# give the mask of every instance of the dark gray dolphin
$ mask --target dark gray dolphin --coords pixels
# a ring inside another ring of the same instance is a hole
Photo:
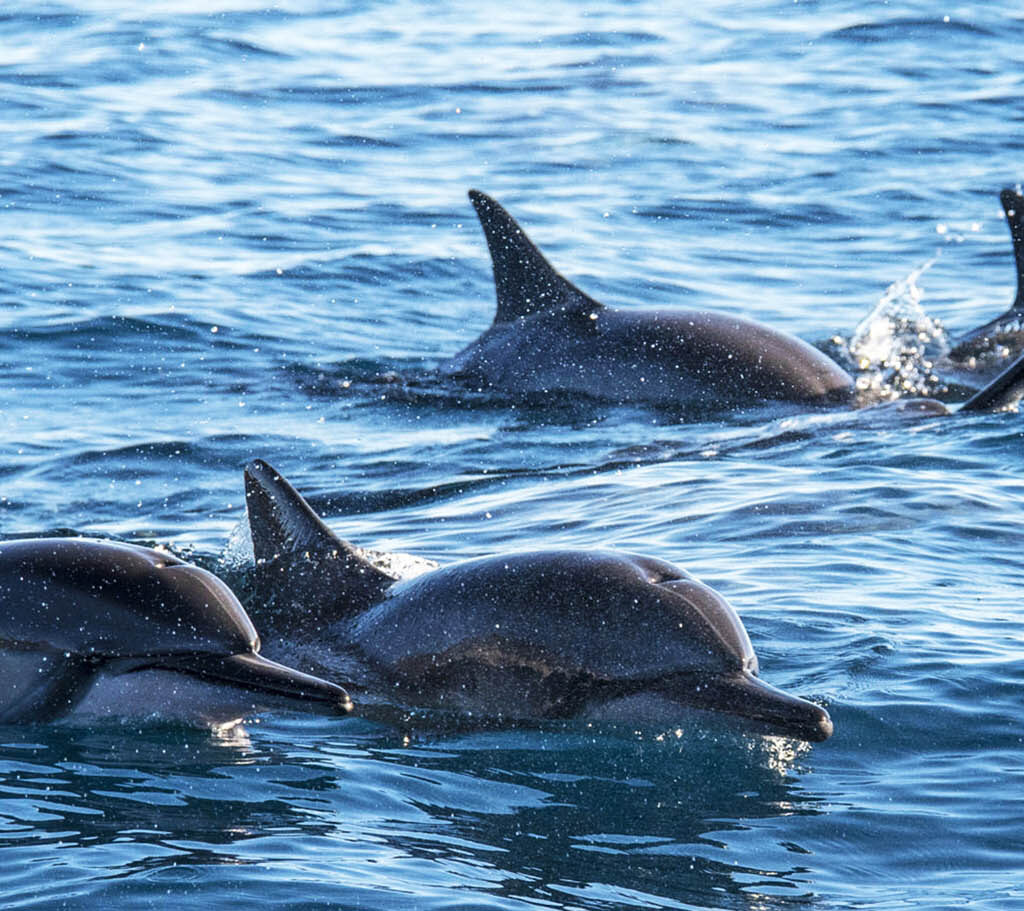
[[[705,311],[615,310],[596,302],[557,272],[504,208],[486,194],[473,190],[469,194],[484,231],[492,259],[498,307],[492,327],[442,367],[442,372],[519,397],[556,392],[581,393],[604,400],[708,407],[774,401],[809,403],[851,402],[853,395],[853,380],[838,364],[804,341],[740,316]]]
[[[1024,352],[1024,197],[1018,191],[1006,188],[1000,192],[1000,198],[1011,234],[1017,277],[1017,292],[1011,307],[1004,313],[987,323],[966,333],[959,338],[948,353],[948,359],[971,369],[999,364]]]
[[[260,657],[257,633],[232,591],[214,575],[167,554],[139,546],[77,538],[8,540],[0,543],[0,723],[41,722],[78,715],[185,715],[187,720],[222,723],[259,709],[282,705],[328,713],[344,713],[351,707],[347,693],[340,687]],[[207,703],[189,704],[195,698],[205,698],[212,693]]]
[[[497,304],[494,322],[481,336],[441,367],[442,373],[520,398],[556,392],[579,393],[606,400],[709,408],[774,401],[814,404],[854,404],[854,381],[839,365],[806,342],[742,317],[706,311],[616,310],[596,302],[558,273],[503,207],[487,195],[473,189],[468,193],[478,214],[492,258]],[[1024,362],[1017,361],[955,411],[996,411],[1014,406],[1024,390]],[[1024,348],[1024,312],[1020,289],[1017,303],[1007,313],[965,337],[954,353],[968,351],[967,337],[991,350],[1012,343]],[[1019,273],[1024,266],[1024,199],[1010,190],[1001,195],[1010,221]],[[928,415],[949,413],[951,409],[936,399],[902,399],[888,409]]]
[[[359,550],[333,534],[296,490],[265,462],[255,460],[245,471],[247,510],[257,568],[257,591],[293,635],[304,631],[324,647],[357,652],[371,667],[385,701],[405,707],[433,707],[490,719],[590,718],[628,721],[633,724],[678,722],[689,707],[740,716],[761,731],[812,741],[823,741],[832,734],[832,721],[821,707],[776,689],[758,679],[758,662],[740,618],[721,596],[680,569],[657,559],[609,552],[550,551],[501,555],[451,565],[400,581],[372,564]]]

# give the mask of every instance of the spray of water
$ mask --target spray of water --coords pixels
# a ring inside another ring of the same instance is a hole
[[[945,392],[945,386],[934,370],[935,361],[949,349],[948,340],[941,322],[927,315],[920,304],[924,295],[918,283],[919,277],[936,262],[938,254],[891,285],[870,313],[858,324],[846,346],[849,362],[855,374],[858,397],[861,404],[870,404],[908,396],[933,396]]]

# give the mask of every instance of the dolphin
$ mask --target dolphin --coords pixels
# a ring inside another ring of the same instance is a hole
[[[964,334],[955,342],[947,356],[949,360],[971,369],[997,364],[1010,356],[1015,356],[1024,351],[1024,196],[1017,190],[1005,188],[1000,192],[1000,199],[1010,231],[1017,276],[1017,289],[1015,299],[1008,310],[989,322]]]
[[[0,724],[38,722],[109,715],[170,717],[215,724],[229,722],[259,709],[283,706],[341,715],[352,707],[343,688],[261,657],[256,630],[232,591],[214,575],[163,552],[135,545],[79,538],[42,538],[0,541]]]
[[[497,304],[494,323],[476,340],[440,367],[443,374],[499,390],[516,398],[561,391],[612,401],[714,407],[770,401],[815,404],[852,402],[855,387],[849,374],[823,353],[797,337],[775,330],[745,317],[707,311],[617,310],[598,303],[557,272],[504,208],[486,194],[473,190],[468,193],[481,223],[492,258]]]
[[[472,189],[468,192],[483,228],[492,259],[497,301],[495,321],[480,337],[440,367],[441,373],[459,380],[502,390],[504,394],[525,398],[553,392],[576,393],[613,401],[715,408],[771,401],[823,405],[855,405],[855,385],[849,374],[828,356],[800,339],[740,316],[704,311],[616,310],[596,302],[556,271],[508,212],[488,195]],[[895,410],[929,415],[1003,410],[1014,406],[1024,392],[1024,362],[1018,361],[955,410],[934,399],[913,398],[894,403]],[[1019,291],[1014,308],[968,337],[1002,344],[1015,332],[1024,346],[1024,312]],[[1002,198],[1012,225],[1019,272],[1024,258],[1024,198],[1005,190]],[[1018,209],[1009,208],[1010,197],[1018,201]]]
[[[255,560],[257,596],[293,639],[304,631],[321,647],[359,655],[385,702],[402,709],[427,708],[446,710],[479,720],[582,719],[677,724],[692,708],[737,716],[758,731],[810,741],[824,741],[834,728],[825,709],[762,682],[750,640],[735,610],[716,592],[676,566],[657,559],[615,552],[562,550],[504,554],[449,565],[401,580],[367,559],[366,553],[337,537],[290,484],[264,461],[254,461],[245,468],[246,504]]]

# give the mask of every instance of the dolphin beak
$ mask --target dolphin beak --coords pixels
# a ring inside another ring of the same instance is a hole
[[[789,694],[764,682],[746,670],[732,675],[701,678],[699,682],[687,681],[683,688],[672,687],[666,694],[688,704],[728,713],[756,722],[766,733],[813,742],[823,742],[833,734],[833,724],[827,711],[815,704]]]
[[[231,684],[253,692],[282,697],[289,706],[310,711],[332,714],[347,714],[353,707],[348,693],[341,687],[314,676],[303,673],[265,658],[254,653],[225,656],[193,656],[183,657],[172,664],[174,670],[202,678]],[[166,667],[168,662],[160,662]]]
[[[763,681],[747,672],[743,672],[735,683],[730,681],[729,687],[735,687],[737,701],[735,711],[742,716],[763,723],[773,732],[811,742],[821,742],[830,738],[834,728],[828,712],[816,704],[789,694]]]

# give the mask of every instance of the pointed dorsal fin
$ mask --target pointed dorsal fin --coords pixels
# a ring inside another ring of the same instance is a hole
[[[290,483],[271,466],[262,460],[254,460],[245,467],[245,484],[246,502],[256,561],[267,561],[281,555],[324,552],[351,547],[331,531]]]
[[[497,301],[495,323],[511,322],[520,317],[548,310],[586,305],[596,309],[602,307],[556,271],[508,212],[492,198],[476,190],[470,190],[469,195],[484,231],[492,261]]]
[[[292,485],[263,460],[254,460],[245,469],[246,506],[257,569],[272,568],[272,572],[257,573],[265,598],[279,598],[282,594],[308,608],[315,607],[326,620],[362,610],[378,598],[396,580],[363,557],[356,548],[333,533]]]
[[[1024,195],[1014,189],[1006,188],[1001,191],[1000,198],[1007,220],[1010,229],[1017,275],[1017,290],[1015,299],[1010,311],[1019,310],[1024,310]]]

